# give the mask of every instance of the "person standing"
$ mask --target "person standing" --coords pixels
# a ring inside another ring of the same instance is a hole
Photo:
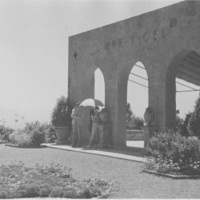
[[[94,112],[92,116],[91,114],[92,124],[92,130],[90,138],[89,145],[87,146],[88,148],[91,147],[94,143],[97,144],[98,140],[97,142],[98,138],[98,129],[99,117],[99,113],[98,115],[99,109],[97,105],[94,110]]]
[[[88,128],[89,132],[89,137],[91,137],[92,129],[92,117],[94,114],[94,109],[90,109],[90,119]]]
[[[104,107],[99,113],[99,121],[98,125],[99,135],[99,139],[98,148],[110,147],[110,136],[109,134],[110,130],[110,126],[108,122],[108,113],[106,109]]]
[[[77,102],[73,110],[72,111],[71,118],[72,116],[72,147],[80,147],[81,145],[81,131],[83,123],[83,109],[80,105],[79,107],[79,102]]]

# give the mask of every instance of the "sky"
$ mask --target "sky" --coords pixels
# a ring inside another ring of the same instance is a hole
[[[78,1],[72,0],[0,0],[0,90],[1,94],[0,101],[0,125],[2,121],[7,125],[14,127],[22,126],[25,121],[31,121],[50,122],[52,110],[55,105],[58,98],[63,95],[67,96],[68,80],[68,40],[69,36],[73,35],[129,18],[153,10],[175,3],[180,2],[180,0],[137,0],[92,0],[80,0]],[[146,88],[142,88],[132,84],[127,91],[135,89],[140,98],[132,97],[128,97],[128,101],[132,104],[132,109],[136,115],[143,116],[146,98],[145,92],[147,96]],[[14,123],[17,118],[18,123]],[[140,99],[144,99],[143,103]]]

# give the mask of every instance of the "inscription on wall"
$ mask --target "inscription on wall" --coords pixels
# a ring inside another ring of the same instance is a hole
[[[121,48],[126,46],[124,45],[128,45],[130,44],[133,46],[136,42],[137,41],[141,42],[144,44],[146,44],[148,42],[153,42],[161,38],[163,39],[167,38],[166,31],[168,29],[176,28],[178,23],[177,18],[171,18],[168,23],[168,26],[159,28],[151,31],[146,31],[140,35],[139,35],[137,31],[132,33],[129,37],[124,38],[120,38],[113,40],[105,42],[104,46],[104,50],[108,51],[117,48]]]
[[[105,51],[110,52],[115,50],[116,49],[124,48],[128,46],[133,46],[133,48],[137,48],[139,44],[140,45],[146,45],[150,46],[153,42],[155,42],[160,39],[166,39],[169,34],[171,29],[177,28],[178,24],[178,19],[176,18],[171,18],[165,26],[166,27],[159,27],[156,29],[143,31],[142,33],[137,30],[130,34],[128,35],[130,36],[121,37],[109,40],[102,44],[101,47],[99,46],[98,41],[96,45],[95,43],[95,48],[92,47],[92,52],[90,52],[90,56],[94,56],[101,52],[101,51]],[[76,61],[78,56],[79,57],[76,51],[75,51],[73,56]],[[187,26],[188,20],[190,20],[192,19],[189,19],[185,21],[185,22]],[[87,46],[87,41],[85,41],[86,43]],[[85,42],[83,41],[82,41],[83,43]]]
[[[153,41],[151,42],[158,40],[160,38],[161,38],[165,39],[166,37],[165,29],[167,28],[163,28],[159,30],[156,29],[150,32],[149,31],[145,31],[142,35],[137,35],[137,32],[132,33],[132,35],[126,38],[119,38],[114,40],[108,41],[104,43],[104,50],[108,51],[116,48],[120,48],[124,47],[124,46],[129,44],[134,45],[135,41],[138,40],[141,42],[146,43],[151,40]]]

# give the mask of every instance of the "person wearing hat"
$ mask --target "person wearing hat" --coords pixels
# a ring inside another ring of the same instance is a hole
[[[81,106],[79,106],[80,102],[77,102],[73,110],[72,111],[71,118],[72,116],[72,147],[80,147],[81,145],[81,131],[83,123],[83,110]]]

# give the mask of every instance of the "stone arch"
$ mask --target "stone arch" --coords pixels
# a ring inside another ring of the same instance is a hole
[[[196,51],[192,50],[186,50],[177,54],[173,59],[168,68],[168,70],[166,76],[166,127],[171,128],[175,128],[176,107],[176,77],[186,81],[194,84],[200,86],[200,56]]]
[[[128,101],[128,91],[129,93],[128,88],[129,84],[133,84],[137,84],[137,82],[143,84],[138,87],[141,87],[142,89],[142,85],[144,85],[147,86],[146,91],[147,89],[147,94],[148,92],[148,76],[147,70],[145,66],[141,61],[136,61],[138,62],[135,62],[131,69],[128,70],[130,70],[128,76],[127,81],[126,79],[127,83],[127,103]],[[149,98],[147,95],[147,103],[145,106],[144,104],[142,108],[141,108],[143,113],[142,114],[145,112],[145,108],[148,107],[149,102]],[[132,82],[132,83],[129,81],[136,81],[136,83]],[[141,78],[138,78],[137,75],[139,75]],[[141,79],[144,78],[146,78],[147,80],[143,80],[145,79]],[[140,95],[139,92],[138,94],[134,94],[136,95]],[[132,87],[137,86],[135,85]],[[139,73],[141,74],[136,74]]]
[[[118,73],[117,88],[117,103],[116,108],[117,106],[117,111],[115,112],[119,113],[117,116],[117,128],[119,131],[117,132],[120,132],[120,136],[119,133],[116,139],[116,134],[112,139],[116,145],[117,143],[121,146],[126,146],[126,134],[125,136],[126,130],[126,113],[127,95],[127,90],[128,78],[131,71],[131,70],[137,62],[137,60],[133,59],[135,60],[128,61],[124,63],[122,64],[124,64],[120,69]],[[146,69],[147,76],[148,78],[148,73]],[[143,63],[146,63],[144,62],[140,61]],[[145,112],[145,107],[144,110]],[[149,102],[149,99],[148,100]]]
[[[86,85],[89,87],[86,87],[85,86],[85,91],[86,89],[87,88],[88,88],[89,91],[87,91],[84,93],[86,94],[81,96],[84,96],[84,98],[94,98],[95,96],[95,73],[96,71],[100,73],[104,80],[104,89],[105,87],[107,76],[107,75],[103,67],[101,66],[99,66],[95,65],[91,60],[90,62],[88,61],[87,67],[87,71],[86,69],[82,74],[82,77],[83,81],[82,85]],[[88,96],[85,96],[86,95]]]
[[[127,93],[128,79],[131,71],[138,62],[142,63],[146,72],[147,77],[148,81],[148,85],[149,83],[149,74],[150,72],[148,67],[148,63],[145,61],[138,59],[133,59],[135,60],[128,61],[125,63],[123,63],[124,65],[119,72],[118,85],[118,86],[122,88],[122,91],[123,89],[125,93],[126,92],[124,96],[127,98]],[[125,99],[126,101],[128,100],[126,99]]]
[[[199,67],[193,67],[189,68],[197,71],[197,73],[182,72],[178,66],[183,58],[190,58],[188,62],[192,62],[191,57],[195,59],[198,65],[199,60],[196,54],[200,53],[199,24],[200,12],[200,2],[194,1],[184,1],[177,4],[128,19],[109,25],[69,37],[69,49],[68,86],[69,88],[68,93],[71,99],[76,100],[81,100],[85,98],[94,98],[94,72],[99,66],[105,78],[105,104],[110,114],[112,141],[115,146],[125,146],[124,132],[125,122],[124,118],[126,110],[127,81],[130,71],[135,63],[139,60],[143,63],[146,68],[149,82],[149,106],[153,108],[155,115],[154,126],[156,130],[160,130],[174,126],[175,95],[176,90],[175,85],[175,75],[182,76],[198,83],[199,78],[195,78],[198,74]]]
[[[94,72],[94,98],[97,99],[101,100],[105,105],[105,81],[104,76],[100,68],[97,68]]]

